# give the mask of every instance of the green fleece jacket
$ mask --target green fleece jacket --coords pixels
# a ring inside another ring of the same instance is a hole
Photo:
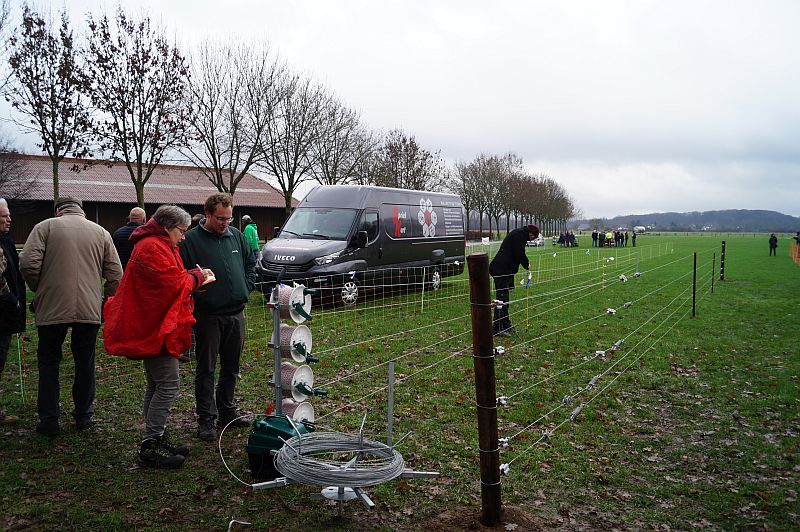
[[[244,235],[251,247],[253,251],[258,252],[259,250],[259,239],[257,227],[255,223],[250,223],[245,227],[244,231]]]
[[[205,219],[202,219],[199,225],[185,233],[185,239],[180,245],[180,254],[186,268],[192,268],[198,265],[204,268],[209,268],[215,273],[216,281],[202,287],[194,293],[195,305],[195,314],[212,315],[232,315],[241,312],[248,301],[250,292],[255,288],[256,277],[255,264],[249,244],[242,233],[236,228],[230,227],[221,235],[209,231],[204,228]]]

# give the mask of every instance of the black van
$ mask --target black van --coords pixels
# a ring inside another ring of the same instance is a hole
[[[399,283],[424,282],[426,290],[439,290],[443,277],[461,274],[464,270],[465,246],[462,205],[458,195],[370,186],[322,185],[310,191],[276,234],[262,249],[256,267],[264,291],[273,287],[280,273],[282,282],[301,282],[309,287],[319,288],[324,301],[354,305],[371,288]]]

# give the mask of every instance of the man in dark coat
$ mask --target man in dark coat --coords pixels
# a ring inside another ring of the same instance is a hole
[[[24,282],[19,270],[19,261],[17,252],[13,242],[8,236],[11,226],[11,215],[6,200],[0,197],[0,374],[2,374],[13,334],[24,332],[26,327],[26,290]],[[0,425],[16,423],[18,418],[12,415],[7,415],[0,409]]]
[[[774,233],[772,233],[770,238],[769,241],[769,252],[770,256],[776,256],[776,251],[778,243],[778,239]]]
[[[536,239],[540,232],[536,225],[529,225],[510,231],[503,241],[498,252],[492,260],[489,267],[489,271],[495,282],[496,298],[502,302],[500,308],[495,307],[493,323],[493,335],[498,336],[509,336],[514,330],[510,320],[508,307],[509,299],[509,290],[513,288],[515,275],[521,264],[527,271],[529,267],[529,262],[525,252],[527,241]]]
[[[146,212],[141,208],[135,207],[129,212],[128,223],[115,231],[112,237],[113,242],[118,254],[123,270],[127,265],[128,261],[133,250],[133,244],[129,239],[134,230],[146,222]]]

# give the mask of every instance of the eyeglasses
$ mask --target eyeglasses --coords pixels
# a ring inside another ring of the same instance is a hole
[[[179,234],[184,235],[188,230],[188,228],[184,228],[178,227],[176,225],[175,229],[176,229],[181,233]]]
[[[233,221],[235,219],[232,217],[226,217],[214,216],[214,217],[218,222],[223,223],[229,223]]]

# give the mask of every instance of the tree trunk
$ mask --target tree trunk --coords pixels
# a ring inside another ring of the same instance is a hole
[[[53,185],[54,203],[55,203],[59,196],[59,163],[58,159],[54,157],[55,158],[51,158],[52,164],[53,181]]]
[[[135,180],[134,183],[137,199],[137,203],[140,208],[144,209],[144,180]]]

